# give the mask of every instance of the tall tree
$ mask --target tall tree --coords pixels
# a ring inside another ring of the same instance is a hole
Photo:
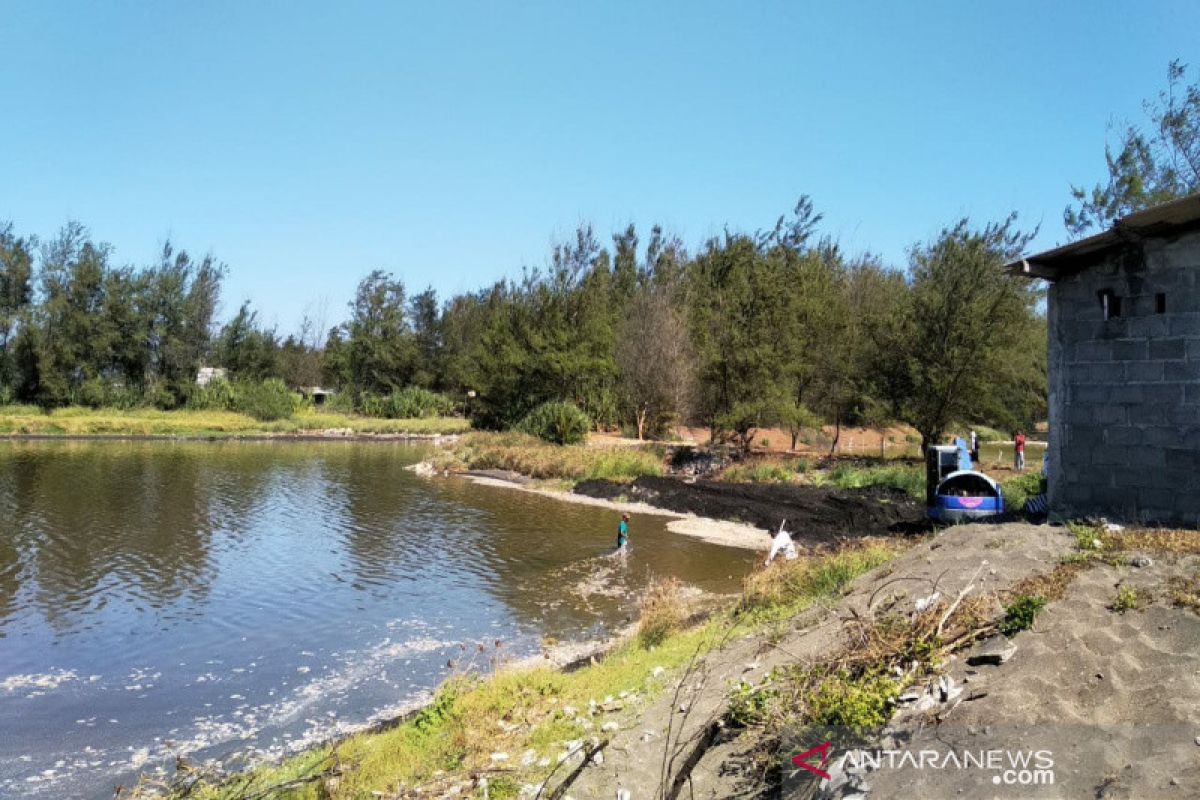
[[[1120,217],[1200,190],[1200,80],[1186,85],[1187,66],[1176,59],[1168,65],[1168,85],[1157,97],[1144,103],[1150,129],[1128,125],[1122,133],[1119,150],[1106,145],[1105,156],[1108,175],[1106,183],[1097,183],[1090,192],[1079,186],[1072,186],[1071,193],[1076,202],[1064,211],[1064,224],[1072,237],[1079,237],[1095,229],[1107,228]]]
[[[415,349],[410,326],[406,314],[406,296],[403,282],[380,270],[375,270],[361,281],[351,304],[351,318],[347,324],[348,364],[351,384],[358,391],[385,393],[407,386],[411,381],[415,366]]]
[[[227,369],[232,377],[257,381],[279,374],[279,344],[275,331],[259,325],[258,315],[246,300],[232,319],[222,327],[216,343],[215,353],[218,364]]]
[[[1014,214],[1002,223],[974,230],[966,218],[942,232],[934,242],[913,247],[910,266],[911,287],[904,307],[896,317],[889,337],[891,345],[879,368],[889,373],[898,414],[920,432],[923,450],[940,440],[950,422],[975,418],[995,390],[995,375],[1008,369],[1012,359],[1017,358],[1038,298],[1028,282],[1008,274],[1001,267],[1020,253],[1033,235],[1017,231]]]
[[[7,395],[13,391],[17,382],[16,365],[12,351],[12,345],[21,319],[26,315],[33,296],[33,251],[37,242],[18,237],[13,233],[12,223],[0,223],[0,394]]]
[[[629,301],[626,315],[617,328],[616,347],[616,361],[620,371],[619,383],[624,401],[634,419],[639,441],[648,433],[660,433],[670,424],[686,420],[691,410],[695,387],[691,347],[686,319],[669,291],[659,287],[650,286],[639,289]]]
[[[431,287],[409,299],[408,312],[413,333],[416,364],[412,383],[428,388],[441,388],[443,369],[442,360],[443,354],[442,323],[436,291]]]

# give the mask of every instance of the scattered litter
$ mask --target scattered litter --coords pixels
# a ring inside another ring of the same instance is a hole
[[[921,614],[933,607],[940,597],[940,592],[935,591],[935,592],[928,596],[917,600],[916,602],[915,609],[917,614]]]

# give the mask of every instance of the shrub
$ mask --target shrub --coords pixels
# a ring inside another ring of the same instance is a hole
[[[143,394],[144,403],[160,410],[173,410],[178,404],[178,399],[162,381],[154,381],[146,385]]]
[[[100,408],[108,405],[108,384],[102,379],[97,377],[88,379],[82,383],[74,393],[74,404],[86,406],[93,408]]]
[[[325,404],[320,410],[326,413],[334,413],[351,414],[357,412],[356,401],[353,391],[339,390],[329,397]]]
[[[591,426],[590,420],[584,413],[571,403],[563,402],[548,402],[531,411],[517,426],[517,430],[550,442],[561,445],[581,443],[585,440]]]
[[[260,421],[271,421],[289,418],[295,412],[298,402],[298,396],[291,392],[281,379],[271,378],[258,383],[247,382],[237,385],[237,411],[251,416]]]
[[[420,387],[409,387],[398,392],[394,392],[389,399],[389,418],[408,419],[450,415],[454,409],[454,403],[449,397]]]
[[[658,646],[672,633],[682,627],[686,614],[685,606],[682,596],[682,585],[678,579],[671,577],[653,581],[648,588],[641,602],[637,637],[640,645],[645,648]]]
[[[835,727],[858,733],[881,726],[891,717],[893,702],[900,692],[900,683],[879,672],[870,672],[853,678],[847,671],[839,671],[824,677],[806,699],[811,721],[815,724]]]
[[[1023,595],[1014,599],[1012,603],[1005,606],[1006,616],[999,626],[1001,632],[1006,636],[1010,637],[1021,631],[1031,628],[1037,615],[1046,604],[1046,600],[1042,597]]]
[[[391,419],[411,419],[450,415],[454,409],[453,400],[447,396],[419,387],[408,387],[386,395],[363,393],[358,397],[358,411],[366,416]]]
[[[1029,473],[1005,480],[1001,485],[1005,503],[1005,508],[1010,511],[1020,511],[1029,499],[1038,495],[1042,492],[1042,476],[1038,473]]]
[[[126,388],[122,383],[99,377],[93,377],[80,384],[71,394],[71,404],[89,407],[94,409],[105,408],[114,408],[126,410],[137,407],[143,400],[139,392]]]
[[[763,722],[773,702],[779,693],[771,684],[771,675],[764,682],[757,686],[745,680],[739,680],[730,691],[728,703],[728,718],[731,724],[737,727],[748,727]]]
[[[189,395],[187,403],[188,407],[196,410],[229,411],[235,410],[238,404],[237,392],[235,386],[222,377],[211,381],[204,386],[196,386]]]
[[[923,468],[912,466],[892,466],[861,468],[846,464],[839,464],[827,474],[826,480],[839,488],[852,489],[879,487],[899,489],[914,497],[923,498],[925,494],[925,474]]]

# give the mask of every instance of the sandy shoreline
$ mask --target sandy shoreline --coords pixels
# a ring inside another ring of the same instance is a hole
[[[715,544],[759,551],[769,550],[770,540],[761,529],[750,525],[685,514],[659,508],[643,503],[609,500],[526,485],[510,480],[478,474],[461,473],[457,475],[480,485],[519,490],[567,502],[604,508],[620,512],[669,517],[667,527],[671,532],[696,538]]]

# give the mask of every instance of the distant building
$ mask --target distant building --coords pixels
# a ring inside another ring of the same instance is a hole
[[[1106,232],[1009,264],[1012,273],[1049,280],[1048,308],[1049,421],[1048,499],[1051,512],[1061,517],[1100,515],[1146,522],[1200,524],[1200,194],[1121,218]]]
[[[332,390],[326,389],[316,386],[310,387],[301,387],[299,391],[304,398],[311,400],[314,406],[322,406],[336,393]]]
[[[197,374],[196,380],[196,384],[201,387],[206,386],[213,381],[219,379],[223,380],[227,378],[227,369],[218,367],[200,367]]]

